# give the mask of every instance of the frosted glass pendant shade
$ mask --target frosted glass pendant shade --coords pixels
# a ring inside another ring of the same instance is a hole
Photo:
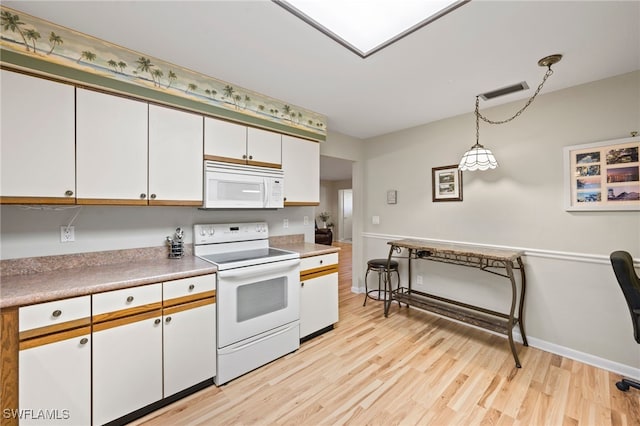
[[[477,142],[472,148],[463,155],[458,167],[462,171],[469,171],[495,169],[498,165],[496,160],[491,151],[485,148]]]

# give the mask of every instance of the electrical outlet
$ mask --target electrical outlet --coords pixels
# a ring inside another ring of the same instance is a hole
[[[61,226],[60,229],[60,241],[64,243],[67,242],[71,242],[75,241],[75,227],[73,226]]]
[[[303,223],[305,226],[309,225],[309,218],[308,216],[304,216],[303,219]]]
[[[372,224],[376,225],[379,224],[380,224],[380,217],[378,216],[372,216]]]
[[[416,278],[416,284],[418,285],[422,285],[423,283],[423,276],[421,275],[417,275]]]
[[[283,228],[287,229],[289,227],[289,223],[288,219],[284,219],[283,222]]]

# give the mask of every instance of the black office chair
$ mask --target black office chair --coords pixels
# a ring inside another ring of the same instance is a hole
[[[617,279],[628,305],[632,320],[635,340],[640,344],[640,279],[636,273],[633,264],[633,260],[630,254],[624,251],[616,251],[610,254],[610,259]],[[640,390],[640,382],[628,378],[624,378],[615,384],[620,391],[627,391],[630,386]]]

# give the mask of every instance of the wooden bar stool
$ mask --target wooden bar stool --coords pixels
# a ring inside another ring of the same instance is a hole
[[[393,273],[394,271],[397,275],[398,281],[398,287],[400,282],[400,278],[397,261],[393,260],[389,261],[389,270],[387,270],[387,259],[372,259],[367,262],[367,270],[365,274],[365,297],[363,305],[365,307],[368,298],[375,300],[381,301],[386,299],[381,298],[381,293],[385,294],[385,298],[390,295],[386,294],[392,290],[392,283],[388,282],[389,277],[387,272]],[[367,278],[370,271],[378,272],[378,288],[376,289],[368,290]],[[372,296],[371,294],[377,292],[377,297]],[[382,284],[384,284],[384,289],[382,288]]]

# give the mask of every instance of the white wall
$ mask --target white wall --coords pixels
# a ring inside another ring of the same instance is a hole
[[[532,345],[640,377],[640,346],[634,341],[629,313],[608,261],[608,255],[615,250],[627,250],[637,259],[640,255],[640,212],[566,212],[563,207],[563,146],[629,137],[631,131],[640,129],[640,71],[612,78],[541,95],[522,116],[510,123],[498,126],[480,123],[480,142],[493,151],[501,166],[494,171],[463,173],[463,202],[431,202],[431,167],[457,164],[462,154],[475,142],[475,118],[472,113],[443,120],[365,141],[363,259],[387,255],[389,239],[408,237],[443,240],[524,249],[526,253],[527,295],[524,315],[527,335]],[[433,292],[471,301],[492,307],[509,297],[508,284],[480,271],[426,262],[417,262],[416,274],[422,274]],[[523,105],[523,101],[481,110],[487,117],[497,120],[507,118]],[[388,189],[398,189],[398,204],[386,205],[385,196]],[[370,218],[375,215],[380,216],[380,225],[373,225]],[[354,263],[354,276],[359,271]]]
[[[110,206],[83,206],[74,222],[76,242],[61,243],[59,226],[68,224],[78,210],[74,209],[56,210],[49,206],[43,210],[5,205],[0,208],[1,226],[0,257],[4,259],[135,248],[162,246],[165,242],[165,236],[172,236],[177,226],[181,226],[185,231],[185,243],[192,243],[192,226],[196,223],[210,223],[264,221],[268,222],[271,236],[295,234],[305,234],[305,241],[314,242],[313,220],[314,207],[288,207],[276,210],[220,211],[203,210],[187,207],[132,207]],[[283,227],[284,219],[288,219],[289,223],[288,229]],[[304,216],[309,218],[308,224],[304,225]]]
[[[354,270],[357,271],[359,265],[365,264],[362,238],[364,223],[365,184],[364,177],[365,151],[366,147],[362,140],[341,134],[329,132],[326,142],[320,145],[320,154],[332,157],[353,161],[352,170],[353,210],[353,227],[352,262]],[[356,272],[352,275],[352,287],[353,291],[358,291],[362,286],[362,276]]]

